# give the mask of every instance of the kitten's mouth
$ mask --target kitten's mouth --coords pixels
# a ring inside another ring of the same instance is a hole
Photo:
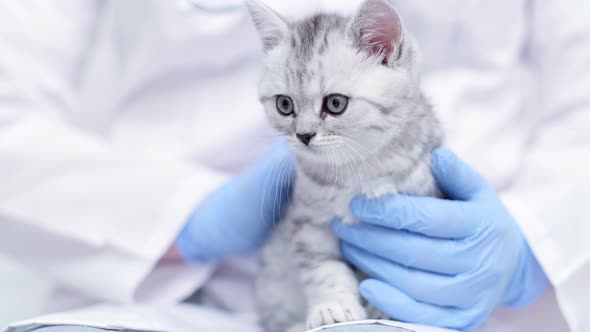
[[[305,154],[309,156],[313,156],[316,158],[327,158],[327,156],[332,154],[332,152],[330,152],[330,149],[333,148],[331,145],[325,144],[320,144],[312,144],[306,145],[302,144],[298,144],[297,149],[300,153]]]
[[[298,149],[301,151],[309,152],[313,153],[317,153],[318,152],[317,145],[311,145],[313,144],[308,145],[302,144],[301,143],[297,145],[297,149]]]
[[[317,144],[312,144],[306,145],[300,142],[295,142],[294,147],[293,145],[294,152],[303,155],[312,156],[317,156],[321,154],[321,146],[315,145]]]

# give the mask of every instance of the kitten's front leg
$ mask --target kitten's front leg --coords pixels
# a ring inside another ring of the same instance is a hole
[[[366,319],[366,313],[361,303],[358,291],[358,281],[355,275],[348,265],[341,258],[338,241],[332,232],[329,223],[319,225],[312,223],[311,217],[299,217],[294,219],[294,230],[291,243],[296,263],[307,300],[307,328],[311,329],[327,324]]]

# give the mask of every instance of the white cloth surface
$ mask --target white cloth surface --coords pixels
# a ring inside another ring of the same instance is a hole
[[[102,301],[169,305],[201,286],[214,274],[215,265],[176,268],[155,265],[201,197],[262,154],[274,138],[266,123],[255,93],[261,58],[259,40],[244,10],[221,15],[197,11],[185,1],[149,0],[62,0],[59,5],[31,0],[0,2],[0,230],[0,253],[43,274],[54,284],[54,291],[46,297],[43,311],[53,311]],[[556,289],[560,307],[573,331],[589,331],[590,296],[584,296],[590,267],[589,213],[584,204],[589,193],[590,145],[590,59],[590,4],[583,0],[413,1],[392,0],[422,46],[424,63],[423,85],[446,129],[447,144],[494,184],[513,213]],[[349,14],[361,0],[286,1],[266,0],[278,12],[296,18],[323,8]],[[249,283],[215,281],[215,277],[207,287],[232,295],[232,287]],[[534,317],[561,323],[557,306],[547,306],[548,313]]]
[[[195,305],[183,304],[171,306],[119,305],[107,305],[103,304],[61,314],[54,314],[14,323],[5,332],[27,332],[39,326],[66,325],[80,325],[106,329],[119,329],[123,328],[141,331],[152,332],[168,331],[177,332],[191,332],[197,330],[203,332],[243,331],[252,332],[262,332],[256,323],[256,316],[250,313],[229,313]],[[564,331],[568,328],[555,310],[555,299],[551,291],[547,291],[541,299],[532,306],[517,312],[511,312],[504,310],[499,310],[478,332],[515,332],[526,331],[545,332]],[[395,322],[395,326],[404,327],[417,332],[442,332],[446,330]]]
[[[262,332],[257,325],[254,317],[248,315],[230,314],[213,309],[190,305],[159,306],[121,305],[97,305],[83,309],[74,311],[65,318],[60,314],[53,314],[13,324],[6,332],[28,332],[39,326],[68,325],[77,325],[88,326],[110,330],[117,330],[124,329],[136,331],[157,332],[192,332],[196,331],[209,332],[233,332],[237,331],[250,332]]]
[[[96,328],[112,331],[163,332],[167,331],[182,332],[231,332],[235,331],[248,332],[263,332],[257,325],[255,317],[242,314],[231,314],[213,309],[190,305],[179,305],[171,307],[113,306],[98,305],[86,309],[75,311],[76,319],[65,318],[60,314],[49,315],[32,320],[14,324],[4,332],[33,332],[37,327],[46,326],[74,325],[85,326],[91,325]],[[385,321],[368,320],[363,321],[335,324],[307,331],[311,332],[330,331],[331,328],[358,325],[374,325],[391,326],[406,329],[403,331],[422,332],[454,332],[450,330],[392,321]]]

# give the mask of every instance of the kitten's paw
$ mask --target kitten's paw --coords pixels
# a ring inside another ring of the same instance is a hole
[[[307,324],[307,329],[313,329],[324,325],[342,322],[354,321],[366,319],[367,315],[365,310],[359,302],[359,301],[353,298],[349,298],[347,299],[342,299],[324,302],[312,307],[308,313]]]
[[[367,313],[367,318],[370,319],[382,320],[386,320],[390,319],[390,317],[377,308],[371,304],[367,304],[365,308]]]

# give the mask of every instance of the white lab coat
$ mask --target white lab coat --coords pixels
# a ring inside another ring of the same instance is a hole
[[[130,0],[124,1],[62,0],[58,2],[23,0],[0,2],[0,253],[49,276],[56,288],[46,300],[48,311],[102,302],[174,303],[202,285],[235,295],[242,284],[211,277],[217,264],[174,266],[156,264],[202,196],[261,155],[273,140],[257,99],[256,85],[261,59],[259,40],[244,10],[221,15],[198,11],[185,1]],[[492,181],[519,223],[552,282],[559,305],[558,310],[551,288],[540,301],[524,311],[498,310],[484,327],[486,331],[532,330],[531,326],[564,330],[560,311],[573,331],[590,331],[590,240],[590,213],[586,206],[590,191],[590,130],[590,4],[583,0],[438,0],[392,0],[419,41],[423,52],[423,85],[447,131],[446,144]],[[349,14],[361,0],[288,1],[266,0],[276,11],[297,18],[321,8]],[[202,0],[215,5],[233,1]]]

